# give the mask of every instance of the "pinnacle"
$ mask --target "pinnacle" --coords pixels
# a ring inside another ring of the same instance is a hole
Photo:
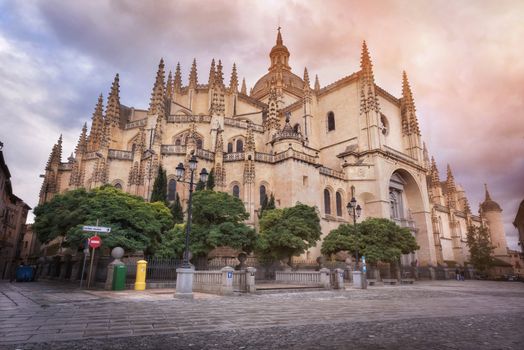
[[[244,77],[242,81],[241,92],[242,94],[247,95],[247,89],[245,79]]]
[[[367,45],[365,40],[364,40],[362,45],[361,62],[361,67],[362,69],[367,68],[371,68],[372,66],[370,56]]]
[[[171,98],[173,91],[173,87],[172,74],[171,69],[168,74],[168,78],[166,84],[166,96],[167,98]]]
[[[278,32],[277,34],[276,45],[283,45],[283,41],[281,33],[281,27],[279,26],[277,30]]]
[[[489,193],[488,188],[486,183],[484,184],[485,190],[485,201],[490,201],[492,200]]]
[[[176,68],[174,77],[173,88],[174,92],[180,92],[180,91],[182,84],[181,71],[180,64],[178,61]]]
[[[223,68],[221,60],[218,60],[218,61],[215,78],[215,83],[219,86],[223,87],[224,86],[224,82],[222,68]]]
[[[304,88],[310,89],[308,88],[310,88],[310,81],[308,71],[306,66],[304,69],[304,79],[303,77],[304,83]]]
[[[316,91],[320,90],[320,85],[318,75],[315,75],[315,85],[314,87]]]
[[[192,87],[196,87],[197,83],[198,83],[197,70],[197,63],[195,58],[194,58],[191,69],[189,77],[189,86]]]
[[[208,82],[209,88],[212,88],[215,82],[216,71],[215,68],[215,59],[213,58],[211,62],[209,77]]]
[[[230,82],[230,88],[233,92],[237,92],[238,90],[238,78],[236,65],[237,64],[233,63]]]
[[[120,111],[119,88],[119,74],[117,73],[114,79],[107,101],[106,112],[106,118],[107,122],[113,125],[118,125],[120,118]]]

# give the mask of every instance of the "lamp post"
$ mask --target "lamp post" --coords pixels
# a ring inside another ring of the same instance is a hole
[[[187,297],[192,298],[192,290],[193,270],[189,261],[189,239],[191,231],[192,213],[192,197],[194,182],[194,173],[197,167],[198,160],[195,155],[192,155],[189,161],[190,181],[184,181],[185,169],[183,163],[179,163],[176,169],[177,182],[189,183],[188,217],[187,220],[185,240],[185,248],[183,258],[183,263],[181,268],[177,269],[176,296],[181,297]],[[200,173],[200,181],[205,182],[207,181],[208,173],[204,167]]]
[[[183,180],[185,173],[185,169],[183,163],[179,163],[176,169],[176,173],[177,181],[180,182],[189,183],[189,191],[188,212],[188,216],[186,228],[185,245],[184,257],[183,262],[183,267],[188,268],[190,267],[189,260],[189,237],[191,232],[192,212],[192,197],[194,182],[194,172],[196,169],[198,161],[195,155],[193,155],[189,161],[190,181],[188,182]],[[200,181],[205,182],[207,181],[208,174],[207,170],[203,168],[200,173]]]
[[[357,204],[355,197],[352,197],[351,201],[347,203],[347,208],[349,215],[353,218],[353,222],[355,231],[355,237],[357,233],[357,227],[356,222],[357,218],[361,216],[362,209],[359,204]],[[356,262],[354,270],[357,271],[358,269],[359,255],[358,248],[358,244],[356,244],[355,249]]]
[[[352,186],[352,197],[350,201],[347,205],[347,209],[349,214],[353,219],[354,228],[355,232],[355,255],[356,259],[353,274],[353,288],[366,289],[367,283],[365,277],[359,269],[359,253],[358,249],[357,228],[357,218],[361,216],[362,210],[361,206],[357,202],[354,196],[354,186]]]

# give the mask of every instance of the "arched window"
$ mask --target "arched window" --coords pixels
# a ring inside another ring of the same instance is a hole
[[[325,189],[324,192],[324,208],[325,214],[331,214],[331,204],[330,193],[328,189]]]
[[[260,196],[260,205],[264,205],[263,204],[267,197],[266,191],[266,187],[263,185],[261,185],[259,190]]]
[[[201,139],[197,139],[196,142],[197,149],[202,149],[203,145],[203,140]]]
[[[240,198],[240,190],[238,185],[234,185],[233,188],[232,193],[233,191],[233,196],[237,198]]]
[[[122,190],[122,185],[119,183],[117,183],[113,186],[117,189]]]
[[[229,142],[227,146],[227,153],[232,153],[233,151],[233,146],[232,142]]]
[[[340,192],[337,192],[336,195],[336,210],[337,216],[341,217],[343,215],[342,212],[342,196]]]
[[[240,139],[239,138],[236,142],[236,152],[243,152],[243,141]]]
[[[176,197],[176,180],[172,179],[168,181],[168,200],[170,201],[174,201]]]
[[[180,146],[181,145],[181,141],[178,137],[175,142],[176,147],[177,146]]]
[[[335,116],[333,112],[331,111],[330,111],[327,116],[328,131],[330,131],[335,130]]]
[[[389,123],[385,115],[383,114],[382,113],[380,118],[381,124],[381,130],[383,135],[387,136],[389,132]]]

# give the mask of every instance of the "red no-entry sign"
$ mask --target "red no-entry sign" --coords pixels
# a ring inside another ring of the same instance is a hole
[[[94,236],[90,238],[89,239],[88,243],[91,248],[95,249],[99,247],[101,247],[100,246],[102,242],[100,237],[98,236]]]

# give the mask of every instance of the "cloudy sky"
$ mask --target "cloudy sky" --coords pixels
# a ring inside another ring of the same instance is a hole
[[[447,163],[451,164],[457,182],[465,188],[474,212],[484,197],[483,183],[487,182],[492,196],[502,206],[509,246],[516,249],[516,231],[511,224],[520,202],[524,197],[524,1],[486,0],[310,1],[182,1],[146,1],[106,0],[72,1],[38,0],[16,1],[0,0],[0,141],[4,142],[4,155],[13,176],[14,192],[35,207],[41,182],[38,176],[43,171],[52,146],[60,134],[64,134],[64,160],[73,149],[83,123],[90,120],[99,92],[106,96],[115,73],[120,73],[122,103],[130,106],[147,108],[159,58],[163,57],[172,69],[179,60],[186,81],[192,59],[197,58],[200,81],[207,82],[211,57],[223,59],[227,78],[232,64],[236,62],[240,76],[246,78],[248,88],[267,71],[269,51],[274,43],[277,25],[281,25],[284,41],[291,53],[290,64],[299,76],[306,65],[311,75],[318,74],[322,86],[358,70],[362,39],[367,41],[373,61],[377,83],[395,96],[401,96],[401,70],[407,71],[414,94],[424,140],[436,160],[443,180]]]

